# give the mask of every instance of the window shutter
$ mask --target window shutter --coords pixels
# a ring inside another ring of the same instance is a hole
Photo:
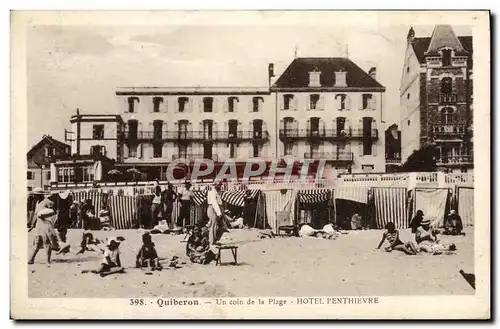
[[[372,145],[372,156],[377,156],[377,143],[373,142]]]
[[[359,155],[362,156],[364,155],[364,148],[363,141],[361,141],[359,145]]]
[[[138,132],[141,132],[143,130],[143,126],[142,122],[140,122],[137,124],[137,128]]]
[[[347,95],[346,94],[345,103],[346,110],[351,110],[351,106],[350,97]]]
[[[212,125],[212,128],[214,135],[217,134],[218,130],[218,123],[214,121]]]
[[[164,98],[162,104],[161,102],[160,112],[167,113],[168,113],[168,102],[169,98]]]
[[[248,105],[249,103],[248,108],[248,112],[251,113],[253,112],[253,97],[250,97],[249,100]]]
[[[129,113],[129,105],[128,98],[124,97],[123,100],[123,112],[125,113]]]
[[[299,105],[300,105],[299,100],[299,96],[298,98],[295,94],[292,101],[292,107],[294,111],[298,111]]]
[[[307,120],[306,129],[309,130],[311,129],[311,122],[310,118],[308,119]]]
[[[235,98],[233,102],[233,112],[236,113],[238,112],[239,102],[240,102],[239,98]]]
[[[376,96],[374,93],[372,96],[370,107],[372,110],[376,110],[377,108],[377,101]]]
[[[231,101],[229,97],[228,97],[221,103],[223,103],[222,105],[223,113],[228,113],[229,111],[229,102]],[[233,112],[234,110],[234,105],[233,107]]]
[[[163,138],[167,137],[168,131],[168,126],[166,121],[164,121],[162,127],[162,138]]]
[[[229,123],[228,121],[224,121],[224,125],[223,130],[224,132],[228,132],[229,130]]]
[[[324,96],[320,94],[319,96],[318,107],[320,111],[324,111],[325,109],[325,98]]]
[[[128,151],[129,153],[128,146],[125,144],[123,144],[122,153],[123,151],[123,158],[126,159],[128,158]]]
[[[213,113],[217,113],[218,111],[219,103],[219,99],[217,97],[213,97],[212,100],[212,111]]]

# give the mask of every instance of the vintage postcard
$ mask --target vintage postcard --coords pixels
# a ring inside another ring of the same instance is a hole
[[[490,23],[488,11],[344,11],[49,11],[43,12],[13,11],[11,15],[11,116],[11,315],[18,319],[490,319]]]

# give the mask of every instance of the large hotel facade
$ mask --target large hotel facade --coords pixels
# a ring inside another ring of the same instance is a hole
[[[234,87],[228,88],[192,87],[186,88],[134,87],[116,89],[116,113],[112,115],[81,113],[72,116],[70,138],[73,160],[52,163],[53,183],[112,181],[109,172],[116,168],[121,174],[143,180],[166,179],[165,171],[169,163],[178,159],[211,159],[217,164],[231,159],[242,166],[248,158],[256,157],[270,161],[275,159],[292,158],[298,166],[306,159],[326,160],[327,171],[334,175],[347,172],[385,172],[385,129],[383,119],[383,101],[385,88],[377,82],[375,67],[365,72],[348,58],[296,58],[275,80],[273,65],[269,65],[269,86],[262,88]]]

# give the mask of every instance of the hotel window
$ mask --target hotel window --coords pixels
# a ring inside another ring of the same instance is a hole
[[[230,149],[230,158],[236,158],[237,154],[236,156],[237,145],[233,143],[232,143],[229,145]]]
[[[153,157],[156,158],[161,158],[162,156],[162,144],[160,143],[154,143],[153,146]]]
[[[446,49],[442,50],[442,66],[451,66],[451,50],[449,49]]]
[[[128,149],[128,157],[133,158],[137,158],[137,147],[138,149],[137,145],[130,145]]]
[[[259,144],[253,144],[253,157],[260,157],[260,148]]]
[[[363,155],[372,155],[372,148],[373,142],[371,138],[372,128],[373,118],[369,117],[364,117],[362,121],[363,123]]]
[[[442,109],[441,110],[441,123],[444,124],[448,124],[455,123],[456,116],[455,109],[450,107],[446,107]]]
[[[134,113],[135,109],[135,101],[140,102],[139,98],[137,97],[129,97],[128,100],[128,112],[130,113]]]
[[[213,98],[211,97],[207,97],[203,98],[203,111],[209,113],[209,112],[213,112]]]
[[[49,170],[46,174],[46,180],[50,180],[51,178],[51,173]]]
[[[314,95],[310,95],[310,109],[314,110],[317,109],[318,105],[318,104],[320,97],[318,94],[312,94]]]
[[[452,79],[448,77],[441,79],[441,81],[440,90],[442,94],[451,94],[452,92]]]
[[[287,94],[283,96],[283,102],[284,100],[283,109],[286,110],[290,110],[291,108],[291,104],[294,97],[294,96],[290,94]]]
[[[34,179],[34,175],[32,171],[27,171],[27,180],[32,180]]]
[[[178,158],[183,159],[187,159],[188,155],[187,152],[188,150],[187,145],[179,144],[178,147]]]
[[[228,121],[228,130],[229,128],[228,135],[229,133],[228,137],[231,138],[235,138],[237,137],[238,129],[238,120],[232,119]]]
[[[237,97],[229,97],[228,100],[228,112],[236,112],[236,105],[239,100]]]
[[[263,102],[263,98],[261,97],[253,97],[252,100],[252,111],[255,112],[259,112],[260,110],[260,102]]]
[[[163,121],[161,120],[154,120],[153,123],[153,138],[157,140],[162,139],[162,133]]]
[[[179,97],[178,100],[178,112],[182,112],[181,113],[186,111],[187,104],[188,102],[188,98],[186,97]]]
[[[153,100],[153,112],[158,113],[156,112],[160,112],[160,104],[163,103],[163,98],[161,97],[154,97]]]
[[[343,94],[337,94],[335,97],[338,103],[338,110],[346,110],[347,108],[347,95]]]
[[[372,107],[372,95],[370,94],[363,94],[362,97],[362,103],[363,109],[371,109]]]
[[[101,140],[104,139],[104,125],[93,125],[93,139],[97,140]]]
[[[293,143],[285,143],[284,146],[284,155],[287,156],[293,155]]]

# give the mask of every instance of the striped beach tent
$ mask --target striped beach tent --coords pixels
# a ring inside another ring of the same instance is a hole
[[[197,205],[201,205],[205,203],[207,199],[208,189],[205,187],[196,187],[198,188],[193,188],[192,193],[192,198],[193,202]]]
[[[368,203],[368,199],[369,187],[363,186],[357,186],[353,187],[339,187],[335,189],[335,199],[337,200],[339,199],[352,201],[366,204]]]
[[[226,202],[234,206],[241,207],[245,206],[245,200],[247,197],[251,199],[255,199],[258,195],[260,191],[261,190],[250,190],[240,189],[236,189],[234,190],[226,191],[222,193],[221,197],[222,201]]]
[[[138,198],[133,196],[113,196],[108,196],[108,207],[110,214],[111,226],[116,229],[128,229],[139,226],[137,214],[137,210]]]
[[[372,189],[375,207],[375,223],[377,229],[383,229],[388,222],[393,222],[398,229],[403,229],[408,227],[407,212],[407,188],[380,187],[382,188],[377,187]]]

